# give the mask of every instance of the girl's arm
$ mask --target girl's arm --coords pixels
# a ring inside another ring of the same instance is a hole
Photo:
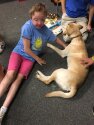
[[[29,40],[25,38],[23,38],[24,50],[27,54],[34,58],[40,65],[45,64],[47,63],[45,61],[39,57],[34,53],[33,52],[30,47],[30,40]]]

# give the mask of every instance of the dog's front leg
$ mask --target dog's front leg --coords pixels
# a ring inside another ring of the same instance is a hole
[[[68,53],[68,46],[63,50],[60,49],[56,47],[49,43],[47,43],[47,46],[52,49],[56,52],[62,57],[66,57]]]

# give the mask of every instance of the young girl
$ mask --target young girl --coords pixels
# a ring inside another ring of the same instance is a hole
[[[14,49],[13,50],[10,56],[7,73],[6,74],[0,85],[0,98],[8,88],[10,86],[7,96],[1,108],[0,109],[0,119],[2,122],[2,119],[6,112],[15,95],[21,83],[25,76],[26,79],[31,70],[35,61],[36,61],[41,65],[46,63],[45,60],[44,60],[38,56],[42,51],[45,47],[47,43],[47,42],[54,41],[55,41],[60,45],[65,48],[67,46],[58,38],[56,38],[56,37],[44,24],[45,19],[47,15],[47,11],[44,4],[40,3],[38,3],[33,6],[29,12],[30,14],[30,20],[29,20],[22,26],[21,31],[21,35],[18,43]]]

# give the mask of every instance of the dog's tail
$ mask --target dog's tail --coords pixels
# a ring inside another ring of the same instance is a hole
[[[72,87],[70,91],[65,93],[66,92],[60,91],[54,91],[46,94],[46,97],[60,97],[67,98],[71,98],[76,94],[77,90],[75,87]]]

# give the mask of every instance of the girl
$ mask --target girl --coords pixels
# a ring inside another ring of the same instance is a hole
[[[45,60],[44,60],[38,56],[42,51],[45,47],[47,42],[54,41],[55,41],[60,45],[65,48],[66,45],[58,38],[56,38],[56,37],[44,24],[45,19],[47,15],[47,11],[45,5],[41,3],[40,3],[33,5],[29,12],[30,16],[30,20],[29,20],[22,26],[21,31],[21,35],[18,43],[14,49],[13,50],[10,56],[7,73],[6,74],[0,85],[0,98],[8,88],[9,87],[10,87],[6,98],[1,108],[0,109],[0,119],[2,122],[2,119],[6,112],[14,97],[21,83],[25,76],[26,79],[31,70],[35,61],[36,61],[41,65],[46,63]]]

